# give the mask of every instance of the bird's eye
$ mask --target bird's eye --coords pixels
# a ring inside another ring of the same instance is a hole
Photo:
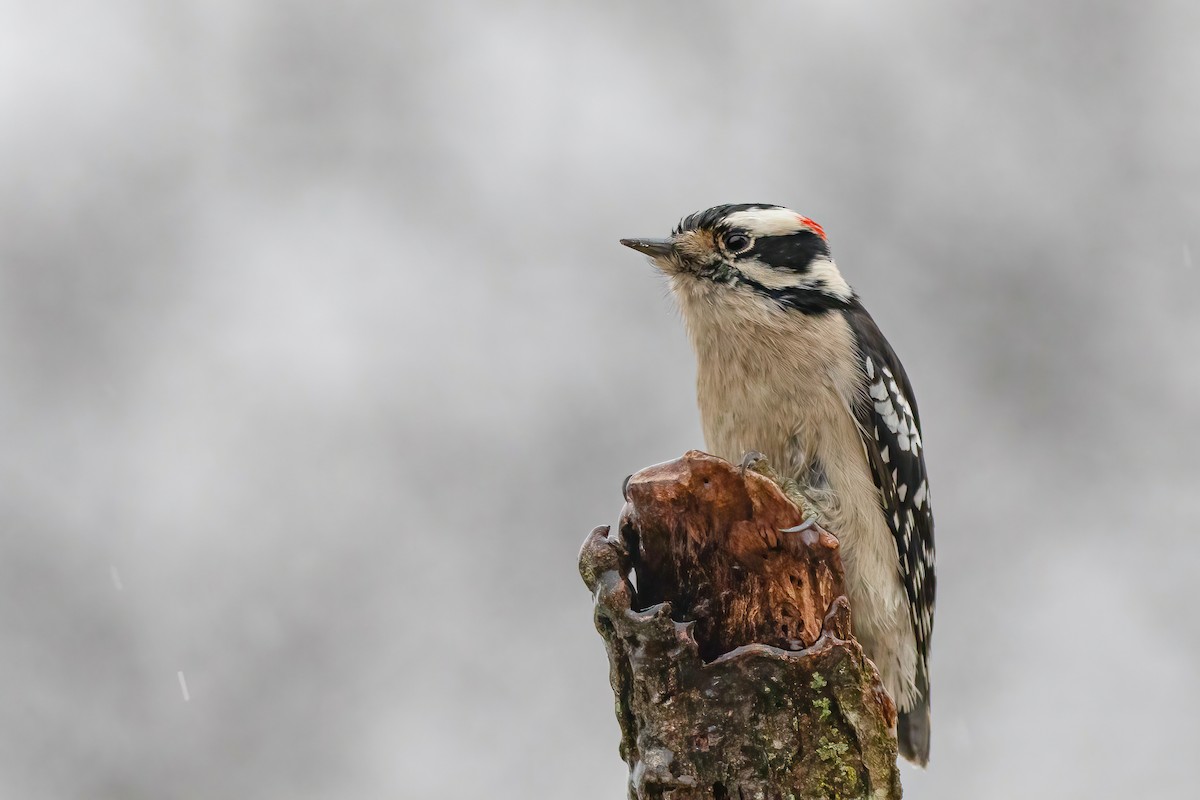
[[[724,242],[726,248],[731,252],[736,254],[741,253],[749,249],[751,245],[751,240],[749,236],[739,233],[731,233],[725,237]]]

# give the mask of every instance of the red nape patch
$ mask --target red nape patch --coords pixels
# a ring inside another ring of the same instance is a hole
[[[799,222],[810,229],[818,235],[824,240],[826,240],[826,235],[822,227],[812,219],[799,215],[797,215]]]

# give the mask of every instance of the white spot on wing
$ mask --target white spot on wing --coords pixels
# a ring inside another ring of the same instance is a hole
[[[899,419],[889,399],[884,401],[875,402],[874,406],[876,410],[889,430],[894,434],[898,433],[899,427]]]

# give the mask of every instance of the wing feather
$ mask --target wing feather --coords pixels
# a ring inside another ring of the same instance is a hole
[[[936,591],[933,519],[918,411],[909,379],[898,357],[867,312],[860,305],[848,312],[850,324],[856,335],[861,366],[867,378],[867,394],[860,399],[854,410],[874,482],[880,493],[880,504],[896,543],[901,580],[907,593],[918,654],[918,689],[923,697],[928,695],[927,665]]]

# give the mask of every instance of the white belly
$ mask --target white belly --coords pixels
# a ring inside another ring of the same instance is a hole
[[[912,704],[916,671],[916,653],[906,596],[899,576],[896,545],[882,512],[850,404],[860,380],[852,373],[841,373],[831,365],[854,365],[858,359],[850,357],[851,335],[842,317],[830,315],[807,319],[807,329],[793,329],[772,341],[786,341],[794,348],[791,352],[744,346],[743,341],[724,336],[699,341],[697,330],[692,335],[700,355],[698,398],[707,448],[716,455],[737,463],[750,449],[764,453],[774,468],[796,480],[803,487],[809,485],[814,461],[828,486],[811,486],[808,493],[824,527],[839,537],[855,634],[902,711]]]

